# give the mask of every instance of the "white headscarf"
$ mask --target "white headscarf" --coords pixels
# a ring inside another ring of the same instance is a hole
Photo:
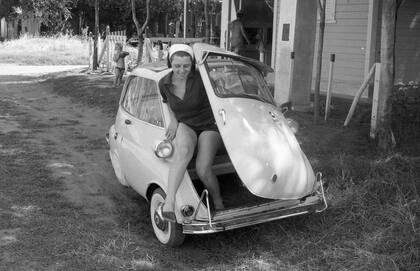
[[[174,53],[181,51],[188,53],[191,57],[193,59],[194,59],[194,55],[193,50],[189,45],[183,44],[173,44],[169,49],[169,59],[171,58]]]

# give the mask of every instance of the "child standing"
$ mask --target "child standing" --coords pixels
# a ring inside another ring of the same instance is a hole
[[[125,71],[125,62],[124,58],[130,53],[123,51],[123,45],[120,43],[116,43],[115,46],[115,50],[113,58],[114,62],[116,62],[115,71],[115,77],[114,86],[120,86],[122,82],[122,78]]]

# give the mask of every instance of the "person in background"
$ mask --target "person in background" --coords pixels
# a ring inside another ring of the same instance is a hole
[[[168,104],[170,116],[169,124],[166,130],[166,136],[168,140],[173,141],[174,147],[174,158],[169,171],[167,195],[162,210],[162,215],[165,220],[172,222],[176,222],[175,209],[175,195],[182,181],[188,165],[192,157],[197,145],[196,168],[197,174],[208,190],[213,200],[214,208],[218,210],[224,209],[224,207],[217,178],[212,169],[213,161],[217,151],[222,146],[222,140],[218,130],[206,92],[199,72],[195,70],[193,50],[190,46],[182,44],[176,44],[169,47],[168,58],[168,66],[172,67],[172,71],[159,82],[159,86],[163,102]]]
[[[125,71],[125,57],[130,53],[123,51],[123,45],[120,43],[116,43],[115,46],[115,50],[113,58],[114,62],[116,63],[115,68],[115,78],[114,85],[115,87],[120,86],[122,82],[122,78]]]
[[[251,43],[250,42],[244,29],[243,22],[242,24],[243,12],[238,10],[237,15],[237,19],[236,19],[230,23],[230,28],[229,26],[230,32],[230,37],[231,51],[239,55],[239,51],[243,48],[244,44],[244,40],[249,44]]]

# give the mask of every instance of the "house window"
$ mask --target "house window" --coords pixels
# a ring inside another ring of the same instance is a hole
[[[336,0],[326,0],[326,5],[325,18],[325,22],[328,23],[336,23]],[[319,12],[318,11],[317,19],[320,20]]]

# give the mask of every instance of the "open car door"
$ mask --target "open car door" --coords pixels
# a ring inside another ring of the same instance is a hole
[[[193,48],[198,67],[222,138],[229,156],[238,175],[250,192],[261,197],[275,199],[296,199],[309,195],[314,191],[315,177],[311,165],[299,145],[283,114],[277,108],[261,73],[272,69],[262,63],[242,57],[236,55],[219,48],[205,44],[194,44]]]

